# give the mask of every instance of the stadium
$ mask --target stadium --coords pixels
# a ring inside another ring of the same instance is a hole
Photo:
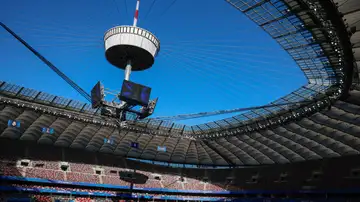
[[[227,0],[220,2],[249,19],[263,32],[270,36],[291,57],[306,77],[307,83],[296,90],[266,105],[208,112],[155,117],[151,115],[157,101],[150,102],[146,116],[127,105],[133,102],[143,106],[148,105],[137,98],[122,96],[122,104],[114,116],[93,105],[103,103],[103,109],[117,107],[99,99],[96,103],[92,94],[90,103],[68,98],[66,94],[56,95],[8,81],[8,77],[1,77],[0,86],[0,154],[1,201],[147,201],[252,201],[257,202],[324,201],[345,202],[360,201],[360,84],[358,67],[360,58],[360,0]],[[139,4],[138,0],[134,23],[129,31],[120,26],[109,29],[104,37],[107,61],[125,71],[124,84],[136,86],[128,81],[131,71],[144,71],[154,63],[154,59],[160,50],[160,43],[156,36],[144,29],[136,27]],[[13,36],[82,95],[88,95],[48,60],[34,49],[4,22],[0,22],[2,28]],[[121,44],[113,45],[112,36],[140,29],[134,38],[146,37],[150,45],[125,46]],[[237,115],[192,125],[175,122],[181,120],[233,113]],[[113,55],[125,50],[131,56],[132,63]],[[1,72],[9,71],[2,65]],[[122,116],[123,111],[129,112]]]

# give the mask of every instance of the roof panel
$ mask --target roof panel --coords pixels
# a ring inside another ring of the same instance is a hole
[[[255,6],[264,2],[266,1],[264,0],[244,0],[240,1],[236,0],[227,0],[227,2],[228,2],[238,9],[242,11],[244,11]]]
[[[24,88],[19,94],[20,97],[21,95],[21,97],[29,100],[33,100],[40,92],[41,91],[33,90],[28,88]]]
[[[48,103],[48,104],[52,103],[52,102],[55,98],[57,96],[53,95],[43,92],[41,92],[37,98],[36,101],[43,103]]]

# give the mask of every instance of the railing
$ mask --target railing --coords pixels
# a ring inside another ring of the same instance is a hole
[[[106,40],[110,37],[117,34],[122,33],[128,33],[138,35],[146,38],[152,42],[159,50],[160,46],[160,42],[159,39],[150,32],[146,30],[139,27],[127,26],[119,26],[111,28],[107,31],[104,37],[104,40]]]

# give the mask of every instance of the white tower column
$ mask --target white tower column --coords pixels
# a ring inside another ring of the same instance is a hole
[[[127,64],[125,68],[125,80],[129,81],[130,76],[132,68],[131,64],[131,60],[128,60]]]

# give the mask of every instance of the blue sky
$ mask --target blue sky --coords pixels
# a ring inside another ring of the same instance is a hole
[[[176,0],[155,0],[141,0],[138,26],[153,32],[161,40],[161,49],[153,67],[147,71],[131,73],[131,81],[152,87],[152,98],[159,97],[158,105],[154,116],[165,116],[261,105],[265,104],[293,91],[307,82],[303,74],[291,58],[271,37],[239,11],[223,0]],[[110,65],[105,59],[102,38],[106,30],[114,26],[132,24],[136,0],[65,0],[59,1],[37,0],[28,1],[20,0],[3,0],[0,10],[0,19],[52,62],[75,82],[90,93],[91,88],[100,80],[107,88],[117,90],[121,88],[124,72]],[[0,29],[0,46],[1,80],[73,99],[85,101],[79,94],[4,30]],[[196,124],[230,116],[230,115],[182,121],[181,123]]]

